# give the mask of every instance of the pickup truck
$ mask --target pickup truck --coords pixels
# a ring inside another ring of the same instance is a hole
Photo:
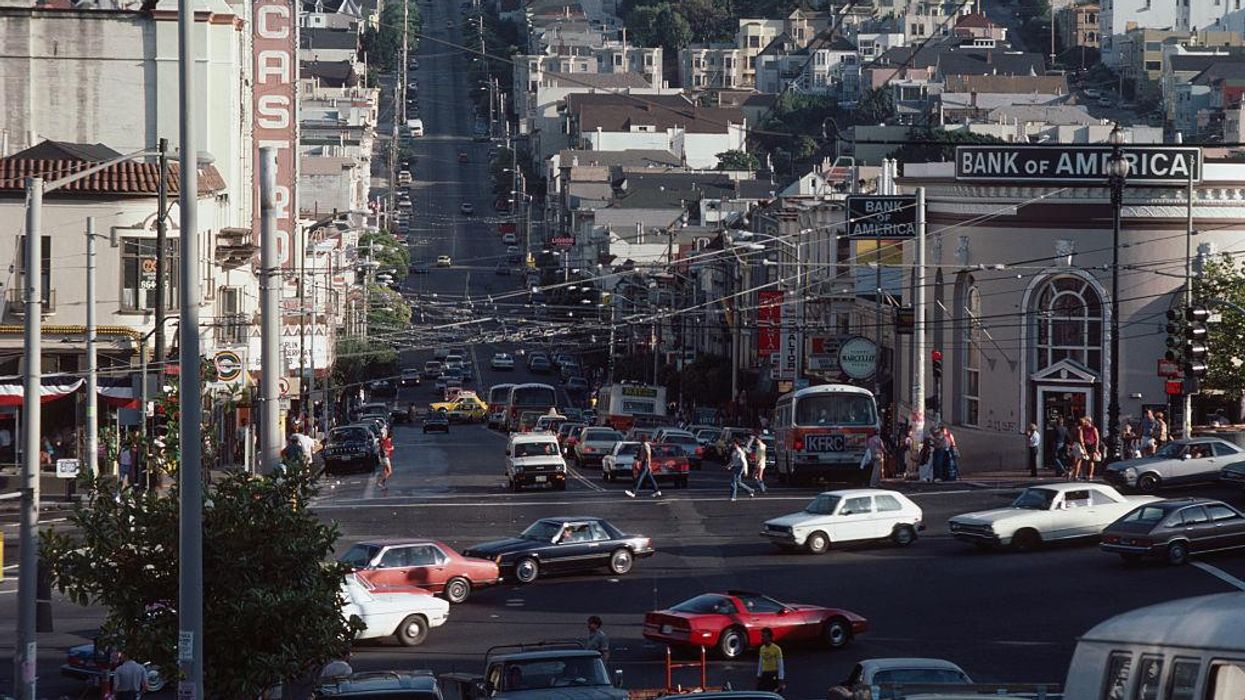
[[[453,673],[440,676],[446,700],[548,700],[555,697],[559,700],[627,700],[629,692],[613,684],[599,652],[585,649],[577,643],[543,643],[493,647],[486,654],[483,676]]]

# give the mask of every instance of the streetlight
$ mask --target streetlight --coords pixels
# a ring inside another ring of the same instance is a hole
[[[1117,123],[1107,137],[1111,148],[1111,154],[1106,166],[1112,212],[1112,223],[1113,231],[1111,308],[1110,375],[1111,389],[1109,403],[1108,426],[1112,457],[1120,457],[1119,427],[1120,409],[1119,403],[1120,381],[1119,341],[1120,337],[1119,258],[1122,202],[1126,179],[1131,167],[1121,152],[1125,136]]]
[[[804,373],[805,320],[804,315],[805,307],[804,302],[805,294],[803,289],[804,270],[803,249],[806,241],[800,240],[793,242],[781,237],[765,234],[744,231],[738,232],[733,236],[748,241],[754,238],[759,238],[786,246],[794,251],[796,268],[795,282],[797,327],[796,332],[796,347],[794,361],[793,383],[798,383]],[[766,245],[759,243],[750,242],[737,246],[752,250],[761,251],[766,250]],[[803,234],[813,229],[804,229],[798,232]],[[727,238],[732,245],[736,245],[733,239]]]

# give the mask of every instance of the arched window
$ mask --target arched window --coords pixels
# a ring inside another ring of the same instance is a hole
[[[1103,318],[1101,298],[1089,282],[1077,276],[1058,276],[1046,281],[1035,296],[1035,305],[1032,310],[1036,325],[1035,342],[1035,370],[1041,370],[1065,359],[1076,360],[1097,373],[1102,371]]]

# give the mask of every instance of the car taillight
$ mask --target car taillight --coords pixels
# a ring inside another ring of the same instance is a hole
[[[583,451],[587,453],[591,453],[595,451],[595,449],[594,448],[589,446],[585,446],[583,450]]]
[[[798,438],[794,441],[793,446],[794,450],[798,451],[802,451],[804,448],[804,441]]]
[[[695,454],[698,456],[703,456],[704,450],[703,446],[698,446],[695,450]]]

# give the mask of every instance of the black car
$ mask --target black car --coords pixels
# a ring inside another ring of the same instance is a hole
[[[1226,466],[1221,470],[1220,479],[1222,482],[1240,487],[1245,488],[1245,462],[1237,462]]]
[[[333,473],[345,471],[371,471],[378,465],[379,459],[375,438],[369,430],[361,426],[348,426],[331,429],[322,451],[326,473]]]
[[[377,380],[368,383],[369,395],[375,399],[391,399],[397,397],[397,388],[394,383],[388,380]]]
[[[603,519],[588,517],[554,517],[537,520],[517,537],[478,544],[464,551],[464,556],[488,559],[498,563],[503,579],[510,579],[524,584],[533,582],[542,573],[561,573],[606,568],[616,576],[629,573],[635,559],[649,557],[654,553],[651,538],[624,533]]]
[[[423,433],[436,432],[449,433],[449,420],[447,416],[444,412],[431,412],[424,418],[423,429]]]
[[[1245,515],[1233,507],[1220,501],[1204,498],[1182,498],[1150,502],[1138,507],[1110,525],[1103,532],[1100,546],[1103,551],[1118,553],[1127,563],[1146,557],[1154,558],[1175,565],[1185,564],[1190,556],[1229,549],[1245,547]]]

